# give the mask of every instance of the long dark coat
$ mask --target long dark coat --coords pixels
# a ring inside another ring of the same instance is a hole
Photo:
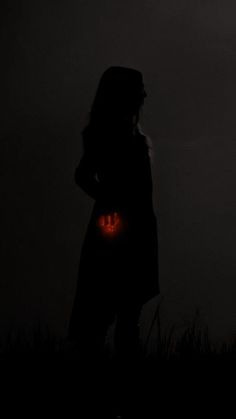
[[[103,311],[104,317],[114,314],[123,305],[140,306],[159,293],[158,266],[158,245],[157,220],[153,209],[152,192],[152,178],[149,152],[145,136],[139,134],[120,137],[110,143],[108,139],[103,147],[97,149],[92,158],[93,163],[96,167],[96,174],[100,184],[100,193],[94,205],[81,252],[77,288],[69,329],[70,336],[75,334],[79,316],[86,318],[87,313],[82,310],[94,311],[93,316]],[[118,213],[121,227],[117,234],[104,235],[99,224],[100,216]]]

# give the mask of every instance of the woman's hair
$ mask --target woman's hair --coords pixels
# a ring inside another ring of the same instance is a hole
[[[140,71],[129,68],[116,66],[108,68],[103,74],[100,80],[98,87],[91,109],[89,116],[89,122],[82,132],[84,150],[94,148],[101,145],[100,143],[105,137],[123,132],[130,129],[130,122],[134,116],[136,119],[136,124],[135,131],[143,136],[139,123],[139,112],[146,94],[144,87],[142,74]],[[98,139],[100,144],[96,144]]]

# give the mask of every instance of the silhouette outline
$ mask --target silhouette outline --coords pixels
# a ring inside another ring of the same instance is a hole
[[[159,294],[158,263],[158,242],[157,221],[153,206],[152,195],[153,189],[150,157],[148,140],[141,130],[139,121],[146,94],[141,71],[126,67],[114,66],[108,68],[101,77],[90,113],[89,124],[82,130],[83,146],[83,155],[75,172],[75,183],[95,201],[81,251],[76,292],[68,330],[68,339],[75,342],[83,359],[89,360],[105,355],[105,340],[109,326],[116,320],[114,336],[115,356],[122,363],[140,358],[139,320],[143,304],[153,297]]]

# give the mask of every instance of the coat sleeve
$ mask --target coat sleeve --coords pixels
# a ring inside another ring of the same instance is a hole
[[[75,171],[75,181],[78,186],[88,195],[95,200],[98,199],[100,191],[100,185],[98,180],[96,176],[97,171],[96,166],[96,161],[92,154],[87,151],[85,151],[80,161],[78,166]]]

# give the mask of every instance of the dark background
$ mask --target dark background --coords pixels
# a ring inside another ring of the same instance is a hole
[[[236,8],[235,1],[189,0],[123,0],[33,1],[1,2],[1,110],[0,173],[2,222],[1,231],[1,263],[0,322],[2,330],[15,326],[32,327],[39,319],[55,333],[63,337],[66,332],[74,296],[80,250],[93,203],[74,183],[74,171],[82,152],[80,133],[87,121],[87,116],[102,72],[111,65],[123,65],[139,69],[143,72],[147,94],[142,121],[143,129],[153,140],[153,170],[155,211],[158,215],[160,257],[161,315],[164,328],[174,323],[181,329],[190,323],[198,307],[202,322],[209,325],[212,336],[229,337],[234,335],[236,326],[236,238],[235,198],[236,176],[236,127],[235,116],[236,94]],[[141,333],[145,334],[157,302],[155,298],[144,307]]]

